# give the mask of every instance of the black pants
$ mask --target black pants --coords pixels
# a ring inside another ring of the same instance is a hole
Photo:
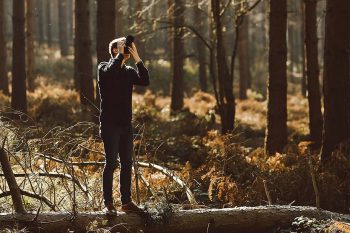
[[[120,164],[120,185],[121,201],[123,205],[131,201],[131,178],[132,166],[133,136],[132,125],[112,126],[114,125],[101,124],[101,137],[103,141],[104,145],[105,155],[106,161],[103,172],[103,191],[104,203],[113,203],[112,191],[113,185],[113,173],[117,166],[117,157],[119,152]]]

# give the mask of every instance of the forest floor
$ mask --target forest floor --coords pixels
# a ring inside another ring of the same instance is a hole
[[[322,170],[319,163],[319,146],[308,141],[308,100],[300,95],[288,95],[288,128],[289,142],[283,152],[267,157],[263,150],[266,121],[266,101],[257,93],[249,92],[247,100],[237,100],[235,130],[229,135],[220,135],[220,120],[214,109],[216,99],[210,94],[196,91],[191,97],[186,97],[184,110],[176,114],[170,114],[170,97],[146,90],[143,94],[135,93],[133,97],[134,127],[135,136],[134,145],[136,157],[139,161],[151,162],[169,168],[186,183],[193,192],[198,204],[216,208],[228,207],[265,205],[269,203],[267,193],[271,196],[270,204],[304,205],[315,206],[315,188],[311,174],[315,175],[317,192],[319,193],[321,206],[326,209],[349,214],[350,198],[350,163],[345,156],[350,150],[346,145],[335,152],[334,164],[326,171]],[[43,75],[38,77],[36,91],[28,93],[28,117],[21,118],[26,122],[2,121],[0,127],[2,136],[8,135],[7,145],[15,173],[31,172],[30,183],[24,178],[18,182],[22,188],[31,190],[46,196],[60,210],[69,210],[74,205],[77,210],[87,211],[102,210],[101,183],[102,168],[94,166],[74,167],[74,175],[72,167],[45,160],[39,156],[43,154],[67,161],[103,161],[103,146],[98,134],[97,116],[92,110],[89,115],[81,110],[78,93],[71,88],[72,80],[67,84],[71,62],[61,61],[52,68],[40,72],[57,72],[53,75]],[[139,197],[142,204],[158,208],[156,203],[171,203],[188,209],[189,203],[184,190],[162,173],[148,168],[139,169],[150,187],[140,183]],[[83,188],[77,188],[71,183],[64,180],[37,176],[38,171],[69,174],[79,180]],[[3,117],[9,110],[10,98],[0,93],[0,106]],[[0,198],[0,212],[8,212],[12,210],[10,198]],[[24,197],[26,209],[35,210],[41,205],[39,201]],[[119,193],[117,187],[113,193],[117,201]],[[4,180],[0,179],[0,187],[4,187]],[[84,193],[84,188],[89,189],[89,194]],[[133,198],[137,195],[133,186]],[[64,83],[57,77],[63,77]]]

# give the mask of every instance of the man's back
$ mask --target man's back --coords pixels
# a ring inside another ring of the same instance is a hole
[[[131,123],[132,113],[132,95],[133,85],[138,85],[145,86],[149,85],[149,76],[148,71],[144,66],[142,61],[137,64],[138,73],[133,67],[124,65],[121,67],[123,56],[124,55],[120,54],[115,58],[111,58],[109,62],[101,62],[98,67],[98,82],[101,99],[101,107],[100,120],[101,124],[126,125]]]

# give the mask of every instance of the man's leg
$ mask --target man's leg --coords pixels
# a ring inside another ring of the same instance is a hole
[[[105,164],[103,172],[103,196],[105,205],[113,203],[112,191],[113,183],[113,173],[117,166],[117,157],[119,149],[120,132],[120,128],[110,127],[105,126],[107,127],[101,127],[101,136],[104,144],[105,156]]]
[[[131,125],[129,126],[124,126],[122,132],[120,139],[120,143],[119,154],[121,167],[120,172],[120,187],[121,199],[122,205],[126,204],[130,202],[131,202],[131,181],[132,165],[133,159],[132,161],[133,145],[133,134],[132,127]]]

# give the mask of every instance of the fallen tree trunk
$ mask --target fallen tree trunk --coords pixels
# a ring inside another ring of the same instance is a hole
[[[58,212],[54,213],[40,213],[38,216],[36,213],[20,215],[21,214],[0,213],[0,227],[9,227],[17,225],[19,228],[25,227],[32,232],[49,232],[53,233],[58,232],[67,232],[68,229],[75,232],[86,232],[93,221],[94,231],[98,228],[108,229],[112,232],[137,232],[142,229],[146,233],[160,233],[164,232],[171,233],[179,232],[184,233],[201,233],[246,232],[269,232],[278,227],[288,227],[293,221],[295,217],[302,216],[319,219],[338,219],[342,221],[350,221],[350,216],[340,214],[318,209],[314,207],[292,206],[260,206],[256,207],[243,207],[220,209],[208,209],[178,210],[171,214],[165,223],[150,223],[149,218],[145,217],[141,217],[135,214],[118,213],[118,216],[107,216],[100,212],[77,213],[74,215],[67,213]]]

